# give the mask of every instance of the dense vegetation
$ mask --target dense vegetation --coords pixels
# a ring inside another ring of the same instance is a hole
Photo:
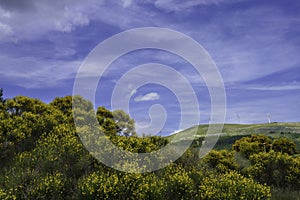
[[[84,147],[75,129],[72,111],[72,97],[68,96],[54,99],[49,105],[38,100],[23,96],[18,96],[12,99],[2,99],[2,90],[0,90],[0,199],[173,199],[268,199],[275,198],[282,199],[284,194],[286,199],[299,198],[300,182],[300,159],[297,155],[296,145],[293,141],[285,138],[273,139],[263,135],[254,135],[236,140],[231,150],[213,150],[203,159],[198,158],[197,145],[193,145],[185,154],[174,163],[163,169],[147,173],[126,173],[115,170],[104,165],[93,157]],[[168,139],[161,137],[138,137],[134,130],[134,122],[124,111],[114,111],[115,115],[103,107],[99,107],[96,112],[100,128],[111,141],[124,149],[134,152],[152,152],[168,144]],[[77,97],[86,106],[92,108],[90,103],[81,98]]]

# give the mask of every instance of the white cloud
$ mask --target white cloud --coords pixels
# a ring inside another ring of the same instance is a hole
[[[150,93],[149,93],[145,95],[144,96],[140,95],[135,98],[134,99],[135,102],[146,101],[151,101],[160,99],[160,97],[158,93],[152,92]]]
[[[74,8],[65,7],[63,13],[63,17],[58,20],[55,20],[54,23],[54,27],[59,31],[66,32],[70,32],[77,26],[83,26],[88,25],[90,20],[88,15],[81,12],[74,12]]]

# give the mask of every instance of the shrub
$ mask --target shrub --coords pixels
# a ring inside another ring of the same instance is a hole
[[[287,154],[291,155],[295,154],[296,150],[296,144],[292,141],[286,138],[282,137],[278,139],[276,139],[274,140],[272,145],[272,149],[275,151],[283,153],[287,153]]]
[[[226,172],[230,170],[234,170],[237,169],[238,166],[235,161],[234,157],[234,153],[233,151],[223,150],[218,151],[214,150],[211,150],[209,154],[204,157],[203,161],[209,165],[209,167],[211,167],[215,169],[219,172]]]
[[[247,158],[248,158],[253,154],[261,152],[268,152],[271,148],[272,140],[268,137],[264,135],[257,135],[255,134],[250,137],[244,137],[239,140],[238,140],[232,145],[233,149],[234,150],[241,153],[241,154]]]
[[[280,187],[285,188],[292,187],[292,183],[291,180],[295,181],[299,178],[299,172],[297,164],[292,156],[286,155],[279,152],[271,151],[267,153],[263,152],[250,156],[251,166],[245,169],[246,174],[247,173],[255,179],[262,183],[265,183],[271,186]],[[295,176],[298,176],[295,180]],[[294,178],[290,177],[293,176]]]
[[[262,185],[249,178],[243,176],[232,170],[231,172],[223,174],[211,175],[203,179],[202,183],[199,187],[199,195],[200,199],[211,200],[218,200],[222,199],[222,200],[245,199],[253,200],[264,199],[270,199],[271,195],[270,189],[267,185]]]

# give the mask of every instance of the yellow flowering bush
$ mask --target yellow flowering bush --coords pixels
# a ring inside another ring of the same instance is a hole
[[[213,174],[209,176],[204,178],[199,188],[199,198],[207,200],[230,200],[243,199],[254,200],[271,199],[271,194],[270,187],[257,183],[253,180],[245,177],[238,173],[234,171],[229,172],[224,174]]]

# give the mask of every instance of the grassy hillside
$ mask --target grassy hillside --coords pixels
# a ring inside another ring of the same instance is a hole
[[[215,149],[221,149],[226,148],[226,149],[230,148],[234,141],[242,137],[247,136],[253,134],[262,134],[267,135],[273,138],[285,137],[293,140],[297,145],[297,150],[300,150],[300,122],[293,122],[291,123],[282,123],[260,124],[225,124],[223,128],[222,134],[221,134],[217,144],[216,143]],[[199,141],[197,144],[202,141],[207,131],[209,125],[205,124],[206,125],[201,125],[192,127],[181,132],[179,132],[183,134],[192,132],[196,132],[194,141]],[[167,137],[169,141],[173,139],[175,135],[172,135]],[[192,138],[186,138],[187,140]]]

